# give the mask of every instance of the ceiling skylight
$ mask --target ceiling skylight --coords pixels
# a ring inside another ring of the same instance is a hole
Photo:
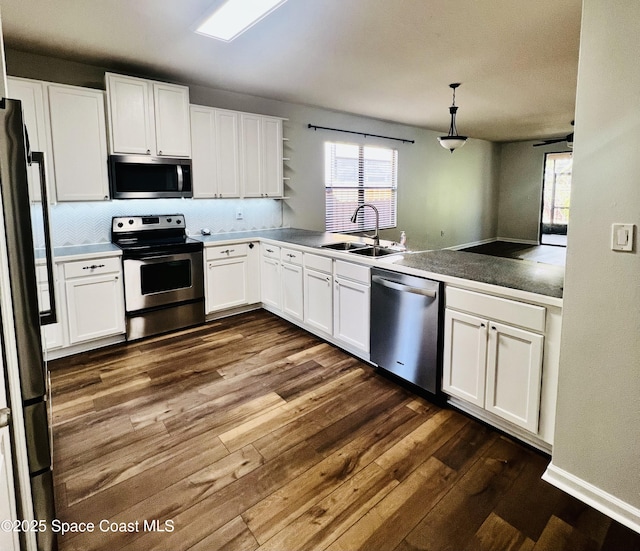
[[[283,4],[287,0],[228,0],[201,23],[195,32],[220,40],[229,42],[234,39],[263,18]]]

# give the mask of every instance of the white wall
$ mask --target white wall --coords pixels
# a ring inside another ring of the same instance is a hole
[[[499,173],[499,203],[497,236],[501,238],[534,242],[538,242],[541,211],[541,204],[545,153],[568,151],[562,144],[555,144],[537,147],[532,146],[540,141],[536,140],[500,144],[499,149],[500,168]]]
[[[324,231],[323,145],[325,141],[348,141],[354,143],[381,144],[399,149],[398,228],[382,232],[384,238],[398,240],[402,230],[407,232],[409,246],[415,250],[440,248],[490,239],[496,236],[498,207],[497,146],[486,141],[470,139],[464,147],[453,154],[442,148],[437,141],[438,132],[358,116],[188,84],[192,103],[283,117],[288,119],[284,124],[284,134],[290,140],[285,147],[285,156],[292,159],[285,164],[285,175],[291,179],[284,192],[290,198],[282,203],[283,225]],[[103,89],[105,68],[11,50],[7,50],[7,67],[10,75]],[[413,144],[321,130],[315,131],[308,128],[309,124],[415,140]],[[109,67],[110,71],[138,74],[124,67]],[[138,75],[158,79],[171,80],[171,75]],[[402,101],[398,97],[389,101]]]
[[[565,288],[557,418],[552,466],[547,475],[553,481],[640,531],[640,305],[640,257],[638,243],[630,254],[610,251],[610,231],[612,222],[636,223],[636,240],[640,223],[640,69],[638,62],[640,9],[639,0],[619,0],[612,3],[599,0],[584,0],[576,110],[571,219]]]

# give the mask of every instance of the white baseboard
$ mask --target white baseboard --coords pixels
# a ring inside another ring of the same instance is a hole
[[[497,241],[497,238],[491,238],[473,242],[456,245],[449,247],[445,247],[445,249],[450,250],[458,250],[466,248],[485,244]]]
[[[537,245],[540,243],[536,240],[532,240],[520,239],[504,237],[498,237],[497,236],[496,241],[501,241],[505,242],[522,244],[533,245]]]
[[[551,462],[542,477],[546,481],[608,516],[640,534],[640,509],[633,506],[568,472],[558,467]]]

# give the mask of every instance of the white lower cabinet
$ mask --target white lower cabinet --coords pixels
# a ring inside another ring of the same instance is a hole
[[[355,348],[365,353],[369,353],[370,345],[369,335],[370,323],[370,271],[368,267],[336,260],[334,263],[333,336],[350,348]]]
[[[125,329],[124,300],[121,261],[119,257],[110,257],[64,263],[66,309],[70,344],[75,344],[94,339],[124,333]]]
[[[448,289],[445,316],[443,366],[443,389],[445,393],[462,399],[532,433],[538,433],[540,410],[545,308],[457,289]]]
[[[282,312],[294,319],[302,322],[304,319],[304,297],[303,272],[302,261],[303,253],[297,250],[288,248],[282,248],[281,253]]]
[[[333,335],[333,300],[332,277],[332,259],[327,257],[305,253],[303,258],[304,264],[303,274],[304,278],[304,323],[313,329],[329,335]]]
[[[208,247],[205,252],[206,258],[206,312],[209,313],[243,305],[249,304],[249,272],[248,245],[244,243],[224,246]]]
[[[280,247],[263,243],[261,247],[260,279],[261,283],[261,300],[263,304],[277,310],[281,310],[282,306],[281,266],[280,259]]]

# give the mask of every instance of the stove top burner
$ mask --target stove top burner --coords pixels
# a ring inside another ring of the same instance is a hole
[[[125,255],[148,253],[167,254],[173,254],[181,252],[189,252],[203,249],[203,243],[188,237],[186,233],[185,216],[180,214],[173,214],[169,215],[156,215],[113,217],[111,235],[113,243],[122,249]]]

